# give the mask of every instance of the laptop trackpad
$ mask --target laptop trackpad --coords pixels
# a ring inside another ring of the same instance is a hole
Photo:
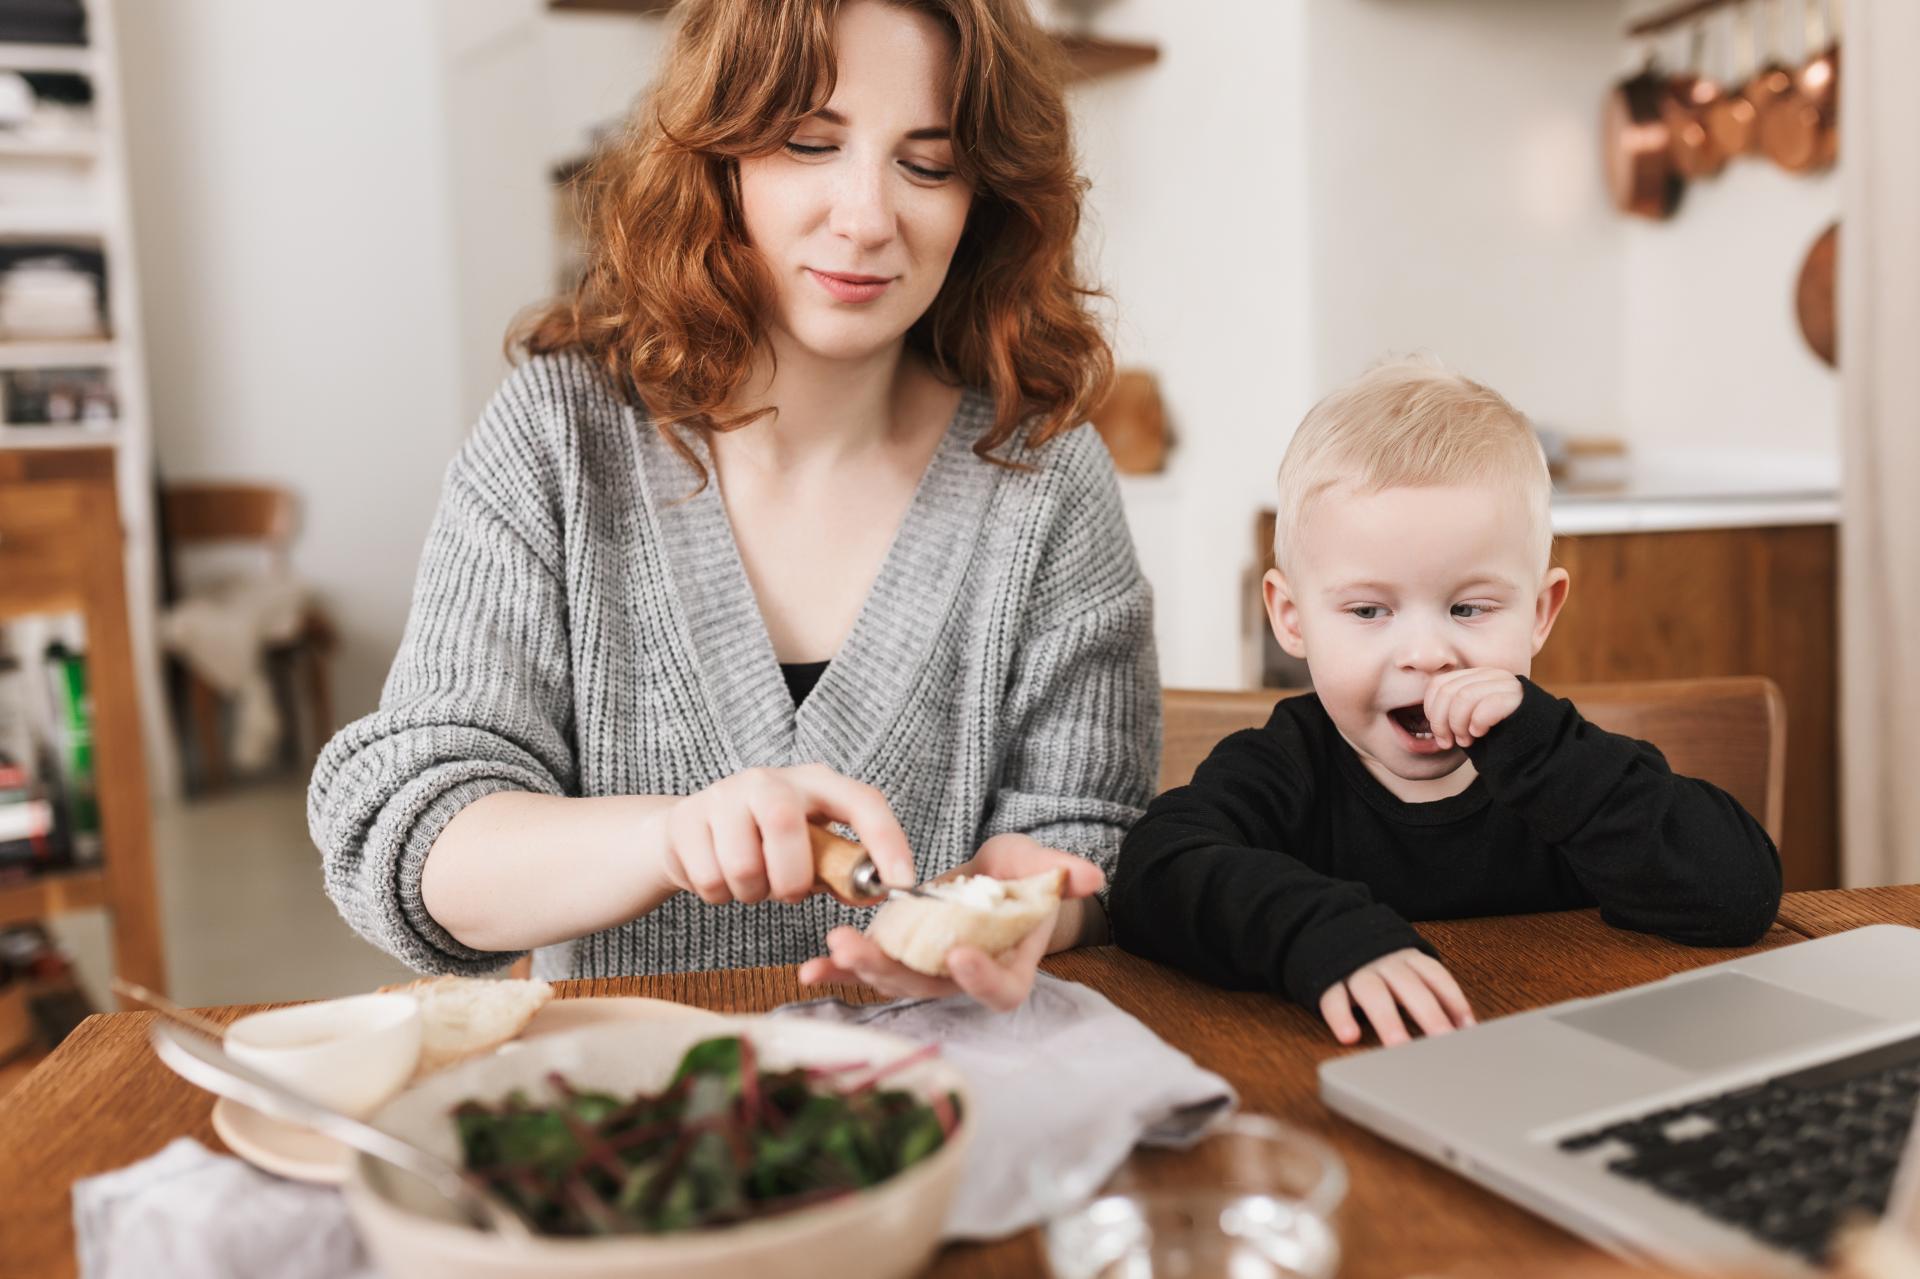
[[[1739,973],[1722,973],[1706,977],[1658,985],[1631,996],[1553,1015],[1563,1024],[1682,1069],[1706,1073],[1881,1024],[1879,1019]]]

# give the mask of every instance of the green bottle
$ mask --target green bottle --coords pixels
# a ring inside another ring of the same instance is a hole
[[[45,658],[52,689],[60,746],[60,766],[63,778],[73,860],[78,865],[96,864],[101,857],[102,842],[95,778],[92,705],[88,690],[84,657],[57,640],[46,647]]]

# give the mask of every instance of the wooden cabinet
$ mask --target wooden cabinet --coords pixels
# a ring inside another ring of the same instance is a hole
[[[1555,561],[1567,568],[1573,582],[1568,602],[1550,640],[1534,662],[1534,677],[1543,684],[1762,674],[1778,683],[1786,701],[1787,750],[1782,854],[1788,890],[1831,888],[1838,884],[1838,851],[1836,698],[1837,529],[1831,525],[1572,535],[1556,538]]]
[[[93,713],[95,779],[104,854],[99,867],[52,873],[0,887],[0,926],[75,910],[103,908],[109,913],[114,973],[156,990],[166,990],[154,877],[149,800],[123,570],[123,536],[115,489],[113,449],[0,450],[0,620],[35,613],[79,613],[85,621],[88,681]]]

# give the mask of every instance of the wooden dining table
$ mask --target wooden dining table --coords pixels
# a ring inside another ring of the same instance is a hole
[[[1352,1186],[1339,1218],[1345,1279],[1402,1279],[1409,1276],[1534,1276],[1580,1270],[1599,1258],[1592,1248],[1543,1220],[1333,1114],[1318,1099],[1317,1066],[1346,1052],[1312,1013],[1269,995],[1219,990],[1109,947],[1053,956],[1047,970],[1096,989],[1238,1089],[1244,1110],[1279,1117],[1328,1140],[1347,1163]],[[69,1191],[75,1180],[140,1161],[182,1135],[224,1151],[210,1124],[211,1098],[158,1063],[146,1041],[152,1013],[125,1012],[91,1016],[0,1104],[0,1274],[55,1279],[76,1273]],[[1420,924],[1485,1020],[1569,999],[1599,995],[1700,966],[1877,922],[1920,926],[1920,886],[1789,894],[1771,930],[1748,950],[1693,949],[1608,927],[1589,911]],[[793,968],[766,968],[557,983],[559,997],[644,995],[735,1014],[758,1012],[821,992],[799,985]],[[1045,1265],[1037,1230],[997,1242],[946,1246],[927,1273],[938,1277],[1044,1275]],[[256,1009],[226,1006],[204,1011],[223,1022]]]

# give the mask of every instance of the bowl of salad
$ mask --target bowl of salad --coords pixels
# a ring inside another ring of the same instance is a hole
[[[467,1225],[437,1194],[376,1160],[356,1157],[344,1188],[354,1221],[382,1273],[430,1279],[596,1279],[615,1276],[892,1279],[921,1271],[936,1247],[972,1130],[961,1075],[932,1049],[878,1030],[793,1017],[616,1023],[531,1041],[431,1076],[386,1104],[370,1122],[440,1154],[516,1207],[536,1232],[531,1241],[517,1241]]]

